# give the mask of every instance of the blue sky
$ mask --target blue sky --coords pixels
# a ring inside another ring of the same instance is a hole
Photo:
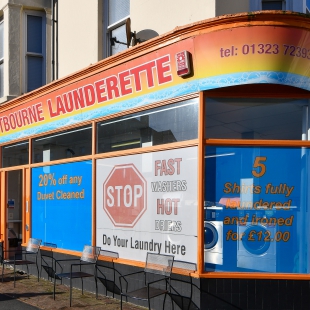
[[[306,0],[307,7],[310,8],[310,0]]]

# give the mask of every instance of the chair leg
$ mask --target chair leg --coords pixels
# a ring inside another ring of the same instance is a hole
[[[95,277],[96,293],[96,299],[98,299],[98,290],[97,277]]]
[[[4,262],[2,265],[2,281],[3,283],[4,271]]]
[[[83,293],[83,278],[81,278],[82,282],[82,295]]]
[[[55,301],[55,294],[56,280],[56,274],[54,274],[54,284],[53,297]]]
[[[28,280],[29,278],[29,268],[27,263],[26,268],[27,266],[27,270]]]
[[[72,277],[70,277],[70,307],[71,307],[72,293]]]
[[[165,293],[163,304],[163,310],[164,310],[166,298],[166,294]]]
[[[39,274],[39,269],[37,264],[36,263],[37,271],[38,281],[39,283],[39,277],[40,279]]]
[[[121,301],[121,310],[122,310],[122,294],[120,295]]]
[[[15,287],[15,281],[16,275],[15,274],[16,270],[15,261],[14,263],[14,289]]]
[[[148,309],[151,310],[150,299],[148,299]]]

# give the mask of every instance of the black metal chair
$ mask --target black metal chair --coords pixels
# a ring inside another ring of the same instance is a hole
[[[74,263],[70,265],[70,272],[62,273],[54,273],[54,286],[53,297],[55,301],[56,279],[61,279],[65,278],[70,280],[70,308],[72,303],[72,280],[75,279],[80,278],[82,282],[82,295],[83,293],[83,278],[91,277],[95,277],[96,287],[96,292],[97,290],[96,265],[97,260],[100,253],[100,247],[91,246],[85,245],[81,257],[77,259],[69,259],[55,260],[56,268],[59,262],[70,261],[79,261],[79,263]],[[94,268],[94,272],[92,273],[83,271],[82,268],[93,264]],[[78,268],[77,272],[75,270]]]
[[[7,259],[5,257],[7,252],[8,254],[12,253],[12,251],[8,250],[9,251],[4,251],[2,250],[3,255],[2,266],[2,281],[3,283],[4,271],[4,265],[13,265],[14,267],[14,286],[15,288],[16,276],[16,266],[26,266],[27,268],[27,274],[29,279],[29,265],[35,265],[37,270],[37,274],[38,280],[39,281],[38,255],[40,250],[41,240],[39,239],[33,238],[29,238],[27,245],[26,250],[19,250],[13,253],[14,257]],[[30,261],[30,257],[34,257],[34,259]]]
[[[193,300],[194,289],[197,289],[199,292],[199,289],[197,285],[193,283],[192,273],[197,272],[197,267],[195,263],[192,263],[178,260],[174,260],[173,268],[173,272],[170,279],[170,289],[168,293],[166,293],[170,296],[172,303],[172,307],[174,310],[174,304],[176,304],[180,309],[185,310],[198,310],[200,309],[197,305]]]
[[[54,255],[53,248],[57,248],[57,245],[53,243],[45,242],[42,244],[47,247],[49,247],[52,249],[45,249],[41,248],[40,251],[41,260],[40,279],[42,276],[42,269],[44,269],[48,277],[48,280],[51,281],[54,279],[56,271],[56,264],[60,269],[62,273],[63,269],[60,263],[55,260]],[[56,280],[57,279],[61,281],[62,279],[56,276]]]
[[[115,294],[120,296],[121,292],[119,279],[122,275],[115,267],[114,261],[119,258],[119,254],[116,252],[104,250],[100,250],[100,258],[103,258],[104,260],[97,261],[96,269],[97,279],[102,283],[105,288],[105,295],[108,296],[107,294],[108,292],[112,293],[112,297],[114,298]],[[98,292],[97,290],[96,295],[98,299]]]
[[[169,290],[170,282],[170,278],[173,265],[174,257],[173,255],[168,255],[151,253],[147,253],[146,261],[145,266],[143,271],[134,272],[120,277],[121,291],[121,308],[122,310],[123,297],[127,297],[139,300],[143,300],[148,302],[148,308],[151,309],[150,300],[161,295],[165,295],[165,298]],[[139,287],[140,280],[138,281],[139,274],[143,276],[143,285]],[[134,286],[134,290],[127,290],[128,284],[129,283]],[[126,280],[126,290],[124,290],[123,283],[124,280]],[[162,306],[164,310],[165,299]],[[131,281],[128,280],[130,276]]]

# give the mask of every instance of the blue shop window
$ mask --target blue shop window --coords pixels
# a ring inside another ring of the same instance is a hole
[[[293,273],[306,274],[310,272],[309,253],[310,245],[309,241],[310,229],[308,224],[310,220],[309,205],[309,175],[310,153],[308,148],[268,147],[239,147],[207,146],[205,150],[205,201],[204,205],[205,213],[205,248],[204,252],[205,270],[220,272],[254,272]]]
[[[32,169],[32,237],[39,238],[44,242],[56,244],[58,248],[70,250],[82,251],[84,244],[91,244],[92,229],[91,225],[92,221],[92,165],[91,161],[80,162],[40,167]]]

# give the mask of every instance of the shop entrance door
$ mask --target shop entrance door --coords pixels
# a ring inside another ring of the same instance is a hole
[[[23,170],[13,170],[11,171],[7,171],[6,175],[7,193],[7,210],[6,214],[7,228],[7,249],[13,251],[21,249],[22,237],[22,215],[23,195],[22,191],[23,187],[22,185],[23,179]]]

